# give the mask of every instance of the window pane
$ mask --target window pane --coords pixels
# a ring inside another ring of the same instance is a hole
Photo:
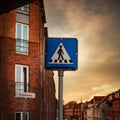
[[[16,82],[21,82],[21,67],[20,66],[16,66]]]
[[[24,67],[23,69],[24,75],[24,92],[27,92],[27,68]]]
[[[16,38],[16,50],[17,52],[21,51],[21,39]]]
[[[21,7],[17,8],[17,10],[22,11],[28,13],[29,11],[29,5],[27,5],[29,4],[25,5]]]
[[[28,27],[29,26],[25,25],[23,27],[23,50],[24,52],[28,52],[28,40],[27,42],[28,38]]]
[[[28,119],[28,114],[27,113],[23,113],[23,120],[29,120]],[[24,118],[25,118],[26,119],[24,119]]]
[[[16,120],[21,120],[21,114],[20,113],[16,113]]]
[[[19,7],[19,8],[16,9],[19,10],[21,11],[22,9],[22,7]]]
[[[21,25],[19,24],[17,24],[17,33],[16,38],[22,39],[21,38]]]
[[[20,82],[16,82],[16,90],[20,90]]]
[[[27,40],[28,38],[27,39],[28,34],[28,30],[26,25],[24,25],[23,28],[23,40]]]
[[[17,38],[16,39],[16,44],[17,46],[21,46],[21,39]]]
[[[21,67],[22,75],[21,74],[22,79],[21,77],[21,82],[25,83],[26,75],[27,68],[25,67]]]
[[[28,4],[23,6],[23,11],[25,12],[29,12],[29,5]]]

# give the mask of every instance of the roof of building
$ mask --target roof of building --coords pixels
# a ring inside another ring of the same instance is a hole
[[[11,0],[13,1],[9,0],[1,0],[0,5],[0,14],[6,13],[10,11],[11,10],[15,9],[26,4],[28,4],[36,0]]]
[[[116,93],[119,93],[119,98],[120,96],[120,89],[107,95],[103,98],[97,106],[98,106],[105,101],[109,101],[108,100],[111,95],[113,98],[114,99],[116,99],[112,96],[115,96]]]

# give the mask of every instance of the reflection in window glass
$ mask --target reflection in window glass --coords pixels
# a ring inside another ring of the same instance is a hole
[[[21,7],[17,8],[17,10],[23,12],[28,13],[29,11],[29,4],[28,4],[26,5],[25,5]]]

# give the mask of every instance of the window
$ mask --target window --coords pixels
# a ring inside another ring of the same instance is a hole
[[[29,26],[25,24],[17,23],[16,24],[16,52],[19,53],[28,54],[28,35],[29,37],[28,33],[29,34],[28,30],[29,32]]]
[[[29,38],[29,4],[28,4],[26,5],[25,5],[21,7],[17,8],[16,17],[16,53],[21,54],[28,55],[29,50],[28,52],[29,42],[28,43]]]
[[[20,65],[16,65],[15,68],[15,90],[16,94],[22,92],[28,92],[29,88],[28,72],[28,66]]]
[[[29,120],[29,113],[27,112],[26,111],[24,115],[24,112],[16,112],[15,115],[15,120],[25,120]],[[25,118],[26,119],[24,119],[24,118]]]
[[[16,11],[28,13],[29,11],[29,4],[28,4],[26,5],[25,5],[16,9],[18,10]]]

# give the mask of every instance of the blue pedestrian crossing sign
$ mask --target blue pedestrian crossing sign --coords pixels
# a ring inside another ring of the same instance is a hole
[[[57,69],[70,70],[76,70],[78,65],[76,64],[78,64],[77,60],[78,54],[78,42],[76,38],[48,38],[46,41],[46,52],[45,67],[48,69],[59,70]]]

